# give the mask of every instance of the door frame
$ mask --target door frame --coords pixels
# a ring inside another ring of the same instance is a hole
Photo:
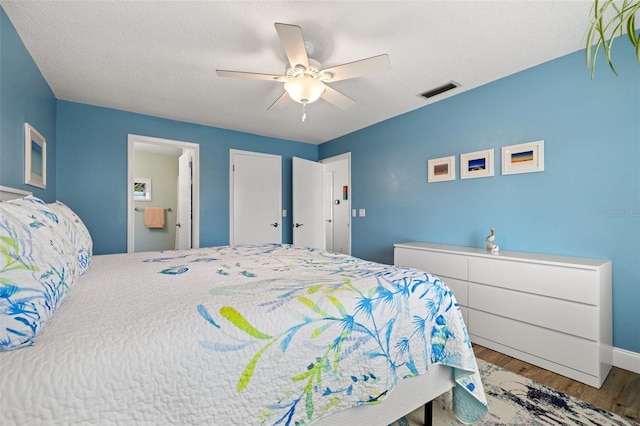
[[[133,253],[135,248],[134,241],[134,211],[133,188],[135,176],[135,143],[142,143],[167,147],[168,146],[184,149],[189,149],[193,151],[192,162],[192,248],[199,248],[199,215],[200,211],[199,204],[200,199],[199,180],[199,144],[188,142],[144,136],[132,134],[128,134],[128,154],[127,177],[128,186],[127,191],[127,253]]]
[[[329,163],[343,160],[347,159],[347,182],[349,194],[347,200],[350,213],[348,216],[348,230],[349,251],[348,255],[351,255],[352,249],[352,221],[353,223],[352,202],[354,192],[351,181],[351,152],[347,152],[342,154],[326,158],[319,160],[319,163],[325,164]]]

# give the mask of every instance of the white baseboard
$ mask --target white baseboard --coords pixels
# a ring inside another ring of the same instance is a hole
[[[640,374],[640,353],[630,351],[614,347],[613,350],[613,366],[630,371],[635,373]]]

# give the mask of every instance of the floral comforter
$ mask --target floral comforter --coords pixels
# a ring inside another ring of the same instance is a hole
[[[203,424],[309,424],[335,411],[361,404],[374,404],[383,400],[401,379],[423,373],[434,363],[455,367],[454,410],[462,422],[474,422],[486,412],[486,403],[471,344],[458,306],[450,290],[437,277],[421,271],[369,262],[345,255],[284,245],[256,245],[236,247],[219,247],[157,253],[94,256],[93,264],[31,347],[0,354],[3,418],[11,423],[71,423]]]

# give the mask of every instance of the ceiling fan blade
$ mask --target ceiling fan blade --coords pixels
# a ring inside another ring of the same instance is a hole
[[[321,96],[321,98],[342,109],[346,109],[354,105],[355,101],[338,91],[332,88],[327,85],[326,86],[325,90]]]
[[[291,99],[286,91],[268,108],[268,110],[275,109],[280,109],[286,106],[291,100]]]
[[[279,23],[274,23],[275,27],[278,34],[287,57],[292,68],[295,68],[297,64],[303,65],[307,70],[309,67],[309,62],[305,46],[302,30],[301,26]]]
[[[286,81],[286,77],[281,75],[267,74],[247,72],[236,71],[220,70],[216,70],[217,75],[223,77],[241,78],[250,79],[268,80],[272,81],[281,82]]]
[[[376,56],[352,62],[325,69],[322,72],[326,74],[330,72],[333,76],[329,79],[325,81],[333,82],[362,76],[368,74],[385,71],[390,69],[390,63],[389,56],[386,54]],[[326,79],[320,78],[324,81]]]

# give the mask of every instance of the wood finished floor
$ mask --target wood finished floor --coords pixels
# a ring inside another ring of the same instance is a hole
[[[551,372],[479,345],[474,344],[473,346],[476,357],[545,385],[634,421],[640,423],[640,375],[623,369],[613,367],[602,387],[598,389]]]

